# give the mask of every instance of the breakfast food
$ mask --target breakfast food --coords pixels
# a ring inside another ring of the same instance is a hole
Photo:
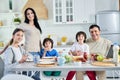
[[[72,61],[72,56],[68,55],[63,56],[65,57],[66,61],[66,63],[68,63]]]
[[[78,56],[73,56],[73,61],[76,62],[86,62],[86,59],[82,57]]]
[[[97,57],[97,61],[103,61],[104,59],[103,55],[98,55]]]

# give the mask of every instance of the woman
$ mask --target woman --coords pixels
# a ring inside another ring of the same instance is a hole
[[[5,65],[5,74],[12,73],[13,73],[11,70],[12,67],[18,64],[25,62],[27,58],[27,55],[25,54],[25,50],[18,44],[22,41],[24,32],[22,29],[16,28],[13,33],[13,34],[12,38],[7,46],[5,51],[4,52],[5,56],[4,54],[5,59],[4,57],[5,61],[4,59]]]
[[[35,9],[29,8],[27,8],[24,13],[25,18],[24,23],[23,22],[20,26],[20,28],[24,30],[25,34],[25,43],[24,47],[26,51],[30,53],[34,56],[34,55],[39,54],[41,47],[41,35],[42,31],[40,26],[38,22],[37,16],[34,10]],[[32,76],[36,78],[36,80],[41,80],[39,78],[40,74],[39,76],[40,72],[37,71],[35,74],[35,76]]]
[[[29,52],[34,55],[34,54],[38,54],[40,51],[41,47],[40,43],[41,44],[40,40],[41,42],[41,35],[42,31],[40,25],[39,25],[37,17],[35,11],[31,8],[27,8],[24,13],[25,18],[24,23],[23,22],[20,26],[20,28],[24,30],[25,34],[25,45],[24,46],[25,50]]]

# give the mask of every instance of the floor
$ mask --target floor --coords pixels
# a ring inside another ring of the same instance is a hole
[[[61,80],[65,80],[65,78],[67,75],[67,74],[63,72],[62,71],[61,76],[55,77],[52,76],[48,77],[43,74],[42,75],[41,80]],[[114,78],[116,79],[110,78],[106,78],[106,80],[120,80],[120,78]],[[89,80],[87,76],[85,74],[84,79],[85,80]],[[73,79],[73,80],[77,80],[75,78],[75,75]],[[63,79],[63,78],[64,78],[64,79]]]
[[[64,80],[66,79],[63,77],[47,77],[40,80]],[[111,79],[113,78],[109,79],[111,78],[106,78],[106,80],[120,80],[120,79],[116,79],[118,78],[115,79]],[[89,80],[87,76],[85,76],[84,80]],[[76,78],[72,79],[75,80],[75,79]],[[64,79],[63,79],[63,78],[64,78]]]

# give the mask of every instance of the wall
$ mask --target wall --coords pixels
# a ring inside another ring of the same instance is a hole
[[[67,25],[57,25],[53,24],[52,20],[53,18],[52,1],[54,0],[43,0],[45,4],[48,9],[49,15],[49,19],[47,20],[39,20],[40,25],[43,31],[42,38],[46,37],[48,34],[55,34],[57,37],[59,41],[61,37],[65,35],[66,36],[69,38],[69,41],[74,41],[75,39],[75,35],[77,31],[82,30],[86,32],[89,38],[89,33],[88,29],[90,25],[91,24],[84,24],[80,25],[82,24]],[[105,10],[118,10],[118,0],[95,0],[96,2],[96,14],[98,11]],[[27,0],[13,0],[13,11],[18,12],[20,12],[25,4]],[[8,0],[1,0],[0,7],[0,12],[7,12],[9,11]]]

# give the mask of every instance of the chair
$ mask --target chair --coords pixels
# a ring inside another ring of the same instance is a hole
[[[0,58],[0,79],[3,77],[4,73],[4,63],[1,57]]]
[[[3,80],[35,80],[30,77],[24,75],[16,74],[8,74],[6,75],[0,79]]]

